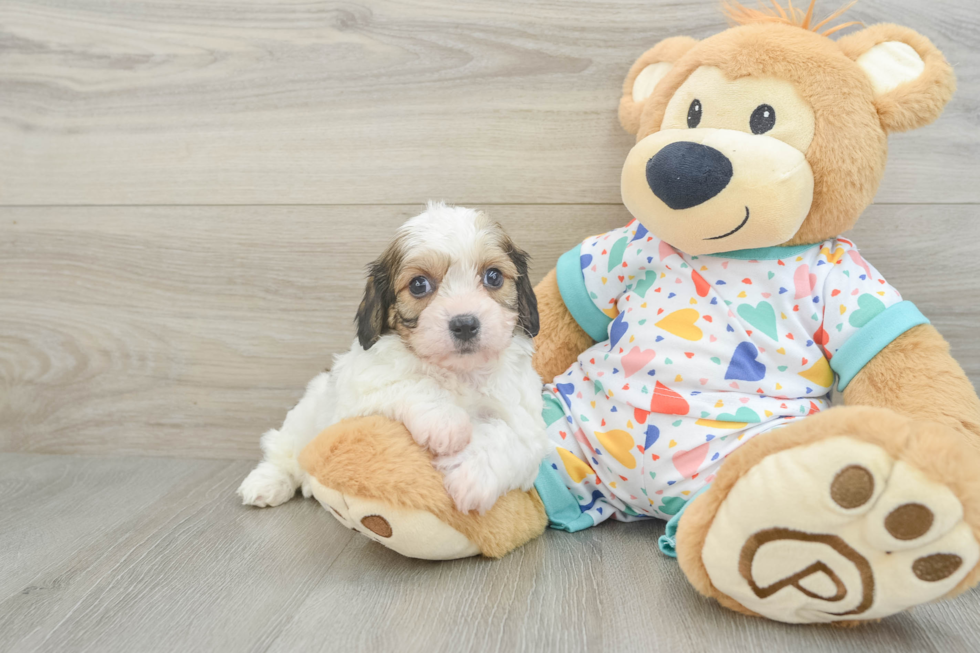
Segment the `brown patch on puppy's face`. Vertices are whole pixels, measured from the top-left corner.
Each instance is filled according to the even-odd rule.
[[[405,339],[409,338],[413,330],[417,328],[419,317],[435,296],[434,290],[440,285],[450,265],[450,260],[447,255],[436,252],[423,252],[416,256],[405,258],[401,269],[397,274],[395,285],[395,302],[389,309],[388,324]],[[420,288],[427,288],[431,291],[419,294]]]
[[[482,267],[485,271],[496,269],[502,273],[504,280],[499,290],[488,287],[492,296],[508,310],[515,312],[518,316],[518,325],[528,337],[533,338],[538,335],[539,325],[536,297],[533,291],[528,272],[529,255],[518,248],[498,224],[493,223],[493,228],[497,233],[497,242],[488,248],[495,253],[484,260]]]
[[[384,333],[394,330],[421,359],[458,371],[474,369],[495,359],[510,343],[516,333],[532,337],[537,333],[538,323],[536,303],[527,273],[527,256],[513,244],[500,227],[480,213],[467,209],[430,205],[429,210],[406,223],[384,255],[374,264],[358,317],[360,343],[366,350]]]
[[[356,313],[357,337],[363,349],[368,350],[383,335],[390,330],[389,310],[395,301],[394,279],[404,257],[396,239],[384,252],[380,257],[369,266],[369,274],[365,288],[364,295]]]

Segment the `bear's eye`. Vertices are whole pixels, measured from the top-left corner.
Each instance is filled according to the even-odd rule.
[[[750,116],[750,127],[753,134],[762,134],[769,131],[774,127],[776,119],[775,111],[769,104],[762,104],[757,107]]]
[[[702,106],[699,100],[696,99],[691,102],[687,116],[687,124],[689,128],[696,128],[701,121],[702,113]]]

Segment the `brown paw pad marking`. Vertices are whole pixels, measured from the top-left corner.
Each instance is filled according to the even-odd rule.
[[[963,562],[961,557],[954,554],[942,553],[938,553],[927,556],[915,560],[912,566],[913,573],[922,581],[931,582],[937,582],[949,577],[959,569]]]
[[[874,492],[874,478],[870,471],[859,465],[851,465],[841,470],[835,477],[831,485],[831,499],[844,509],[852,509],[862,506],[870,500]]]
[[[933,512],[927,507],[918,503],[907,503],[896,508],[885,517],[884,525],[887,531],[896,539],[904,541],[917,539],[930,530],[934,520]]]
[[[828,546],[854,566],[860,577],[860,602],[854,609],[837,613],[829,613],[836,616],[857,615],[867,611],[873,603],[875,583],[872,569],[868,560],[847,544],[843,539],[836,535],[807,533],[785,528],[772,528],[757,532],[745,542],[740,553],[739,571],[757,597],[766,599],[789,585],[806,596],[830,602],[840,602],[848,596],[848,590],[840,576],[822,561],[818,561],[797,573],[766,586],[759,586],[753,575],[753,564],[755,556],[763,545],[782,540],[822,544]],[[834,584],[836,591],[832,596],[821,596],[803,586],[802,581],[815,574],[823,574]]]
[[[391,537],[393,532],[391,527],[388,521],[379,515],[370,515],[362,518],[361,523],[364,527],[381,537],[386,538]]]
[[[337,519],[341,521],[341,523],[345,525],[348,524],[348,520],[335,509],[332,506],[328,506],[331,512],[335,515]],[[347,526],[349,529],[354,530],[352,526]]]

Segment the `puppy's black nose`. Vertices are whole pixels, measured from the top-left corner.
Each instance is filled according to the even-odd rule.
[[[449,323],[449,328],[454,339],[461,342],[466,342],[471,340],[477,336],[480,328],[480,322],[476,316],[469,314],[454,316]]]
[[[646,168],[646,177],[652,192],[669,207],[676,210],[690,208],[703,203],[717,195],[727,186],[733,175],[732,165],[728,158],[718,150],[701,144],[681,141],[667,145],[648,161]]]

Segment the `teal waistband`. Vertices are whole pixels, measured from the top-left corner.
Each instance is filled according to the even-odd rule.
[[[578,503],[562,481],[557,471],[551,466],[551,462],[546,459],[540,466],[538,475],[534,485],[544,505],[549,521],[549,527],[570,532],[576,532],[594,526],[594,521],[588,514],[581,511]]]
[[[662,553],[670,557],[677,558],[676,535],[681,517],[694,500],[709,489],[710,485],[703,488],[694,494],[683,506],[667,523],[665,533],[658,540],[658,547]]]

